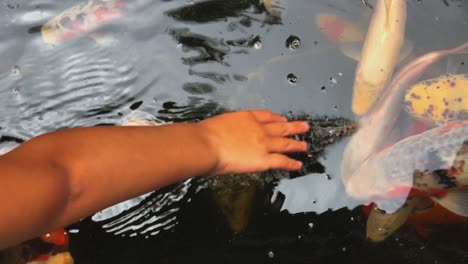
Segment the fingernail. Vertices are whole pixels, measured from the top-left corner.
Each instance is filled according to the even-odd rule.
[[[304,151],[307,151],[308,147],[308,143],[307,142],[303,142],[303,147]]]
[[[296,161],[296,165],[300,168],[302,168],[303,164],[301,161]]]
[[[308,131],[310,128],[310,127],[309,123],[304,121],[303,123],[304,129],[305,127]]]

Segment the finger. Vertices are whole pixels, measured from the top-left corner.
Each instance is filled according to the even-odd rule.
[[[274,113],[273,112],[269,110],[262,109],[260,110],[251,110],[251,112],[257,120],[258,121],[262,123],[275,122],[286,122],[287,120],[284,116]]]
[[[280,154],[270,154],[268,158],[268,164],[270,169],[283,170],[291,171],[298,170],[302,168],[302,162],[292,159],[284,155]]]
[[[274,123],[270,123],[265,125],[265,128],[267,132],[270,136],[278,136],[282,137],[294,135],[303,133],[307,132],[310,128],[309,124],[307,122],[297,121],[293,121],[295,122]]]
[[[267,148],[269,152],[276,152],[280,153],[293,152],[302,152],[307,151],[307,147],[308,147],[306,142],[285,138],[280,138],[276,137],[278,138],[272,138],[269,143],[268,142]]]

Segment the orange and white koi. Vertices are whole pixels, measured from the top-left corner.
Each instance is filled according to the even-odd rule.
[[[97,42],[100,43],[107,43],[110,38],[96,33],[95,30],[103,24],[108,23],[125,16],[123,9],[126,5],[120,0],[101,1],[97,0],[88,0],[87,3],[74,6],[64,11],[56,17],[46,23],[41,29],[42,39],[49,44],[58,44],[64,41],[77,38],[87,34]]]
[[[353,181],[348,183],[347,188],[354,197],[364,199],[384,199],[405,198],[409,196],[423,196],[437,199],[437,203],[456,213],[468,216],[468,208],[456,208],[446,200],[455,191],[468,188],[468,119],[449,123],[445,125],[431,129],[420,134],[408,137],[385,149],[369,157],[356,172]],[[466,195],[468,200],[468,189]]]
[[[388,213],[380,209],[375,204],[370,212],[367,223],[367,237],[371,240],[377,242],[385,239],[403,225],[410,216],[430,211],[436,204],[459,217],[452,217],[452,221],[458,220],[468,222],[468,120],[449,123],[442,127],[438,127],[403,140],[369,158],[358,171],[360,176],[372,178],[374,184],[371,196],[377,203],[383,199],[391,202],[394,198],[406,200],[401,207],[394,212]]]

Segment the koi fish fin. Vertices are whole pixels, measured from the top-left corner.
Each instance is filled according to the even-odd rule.
[[[413,212],[421,199],[417,198],[409,198],[402,207],[398,209],[392,213],[388,213],[380,209],[376,206],[372,209],[368,217],[366,225],[366,235],[368,240],[375,242],[379,242],[384,240],[404,225],[408,218]]]
[[[281,6],[281,2],[285,0],[263,0],[263,4],[265,8],[269,14],[276,17],[280,17],[282,13],[285,8]]]
[[[448,210],[456,214],[463,216],[468,217],[468,191],[464,190],[459,190],[461,191],[452,191],[448,193],[445,197],[439,198],[433,198],[435,201]]]
[[[340,50],[342,54],[343,54],[347,57],[357,62],[359,62],[361,57],[362,49],[362,43],[358,42],[347,42],[345,43],[341,43],[339,47]]]
[[[105,46],[110,44],[114,42],[116,40],[113,37],[106,34],[100,33],[93,33],[89,36],[94,40],[100,45]]]
[[[340,44],[339,48],[342,53],[343,54],[349,58],[357,62],[359,62],[361,58],[362,49],[363,47],[363,43],[357,42],[346,42]],[[398,59],[398,63],[400,63],[410,55],[413,50],[414,46],[413,42],[409,40],[405,40]]]

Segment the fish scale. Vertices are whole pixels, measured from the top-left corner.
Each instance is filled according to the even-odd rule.
[[[468,140],[468,120],[449,123],[445,126],[437,127],[417,135],[409,137],[374,155],[364,162],[357,173],[362,181],[365,176],[367,181],[373,180],[375,188],[369,188],[368,193],[364,192],[368,197],[391,196],[386,198],[397,198],[388,194],[391,189],[400,186],[405,186],[412,187],[424,191],[439,189],[453,188],[447,184],[442,177],[441,171],[448,171],[453,166],[457,153],[460,149]],[[458,177],[456,183],[468,176],[468,172],[464,171]],[[415,172],[419,172],[424,173],[425,177],[418,177],[414,178]],[[437,178],[431,180],[430,175]],[[405,196],[409,193],[400,195]],[[463,187],[458,184],[457,187]]]

